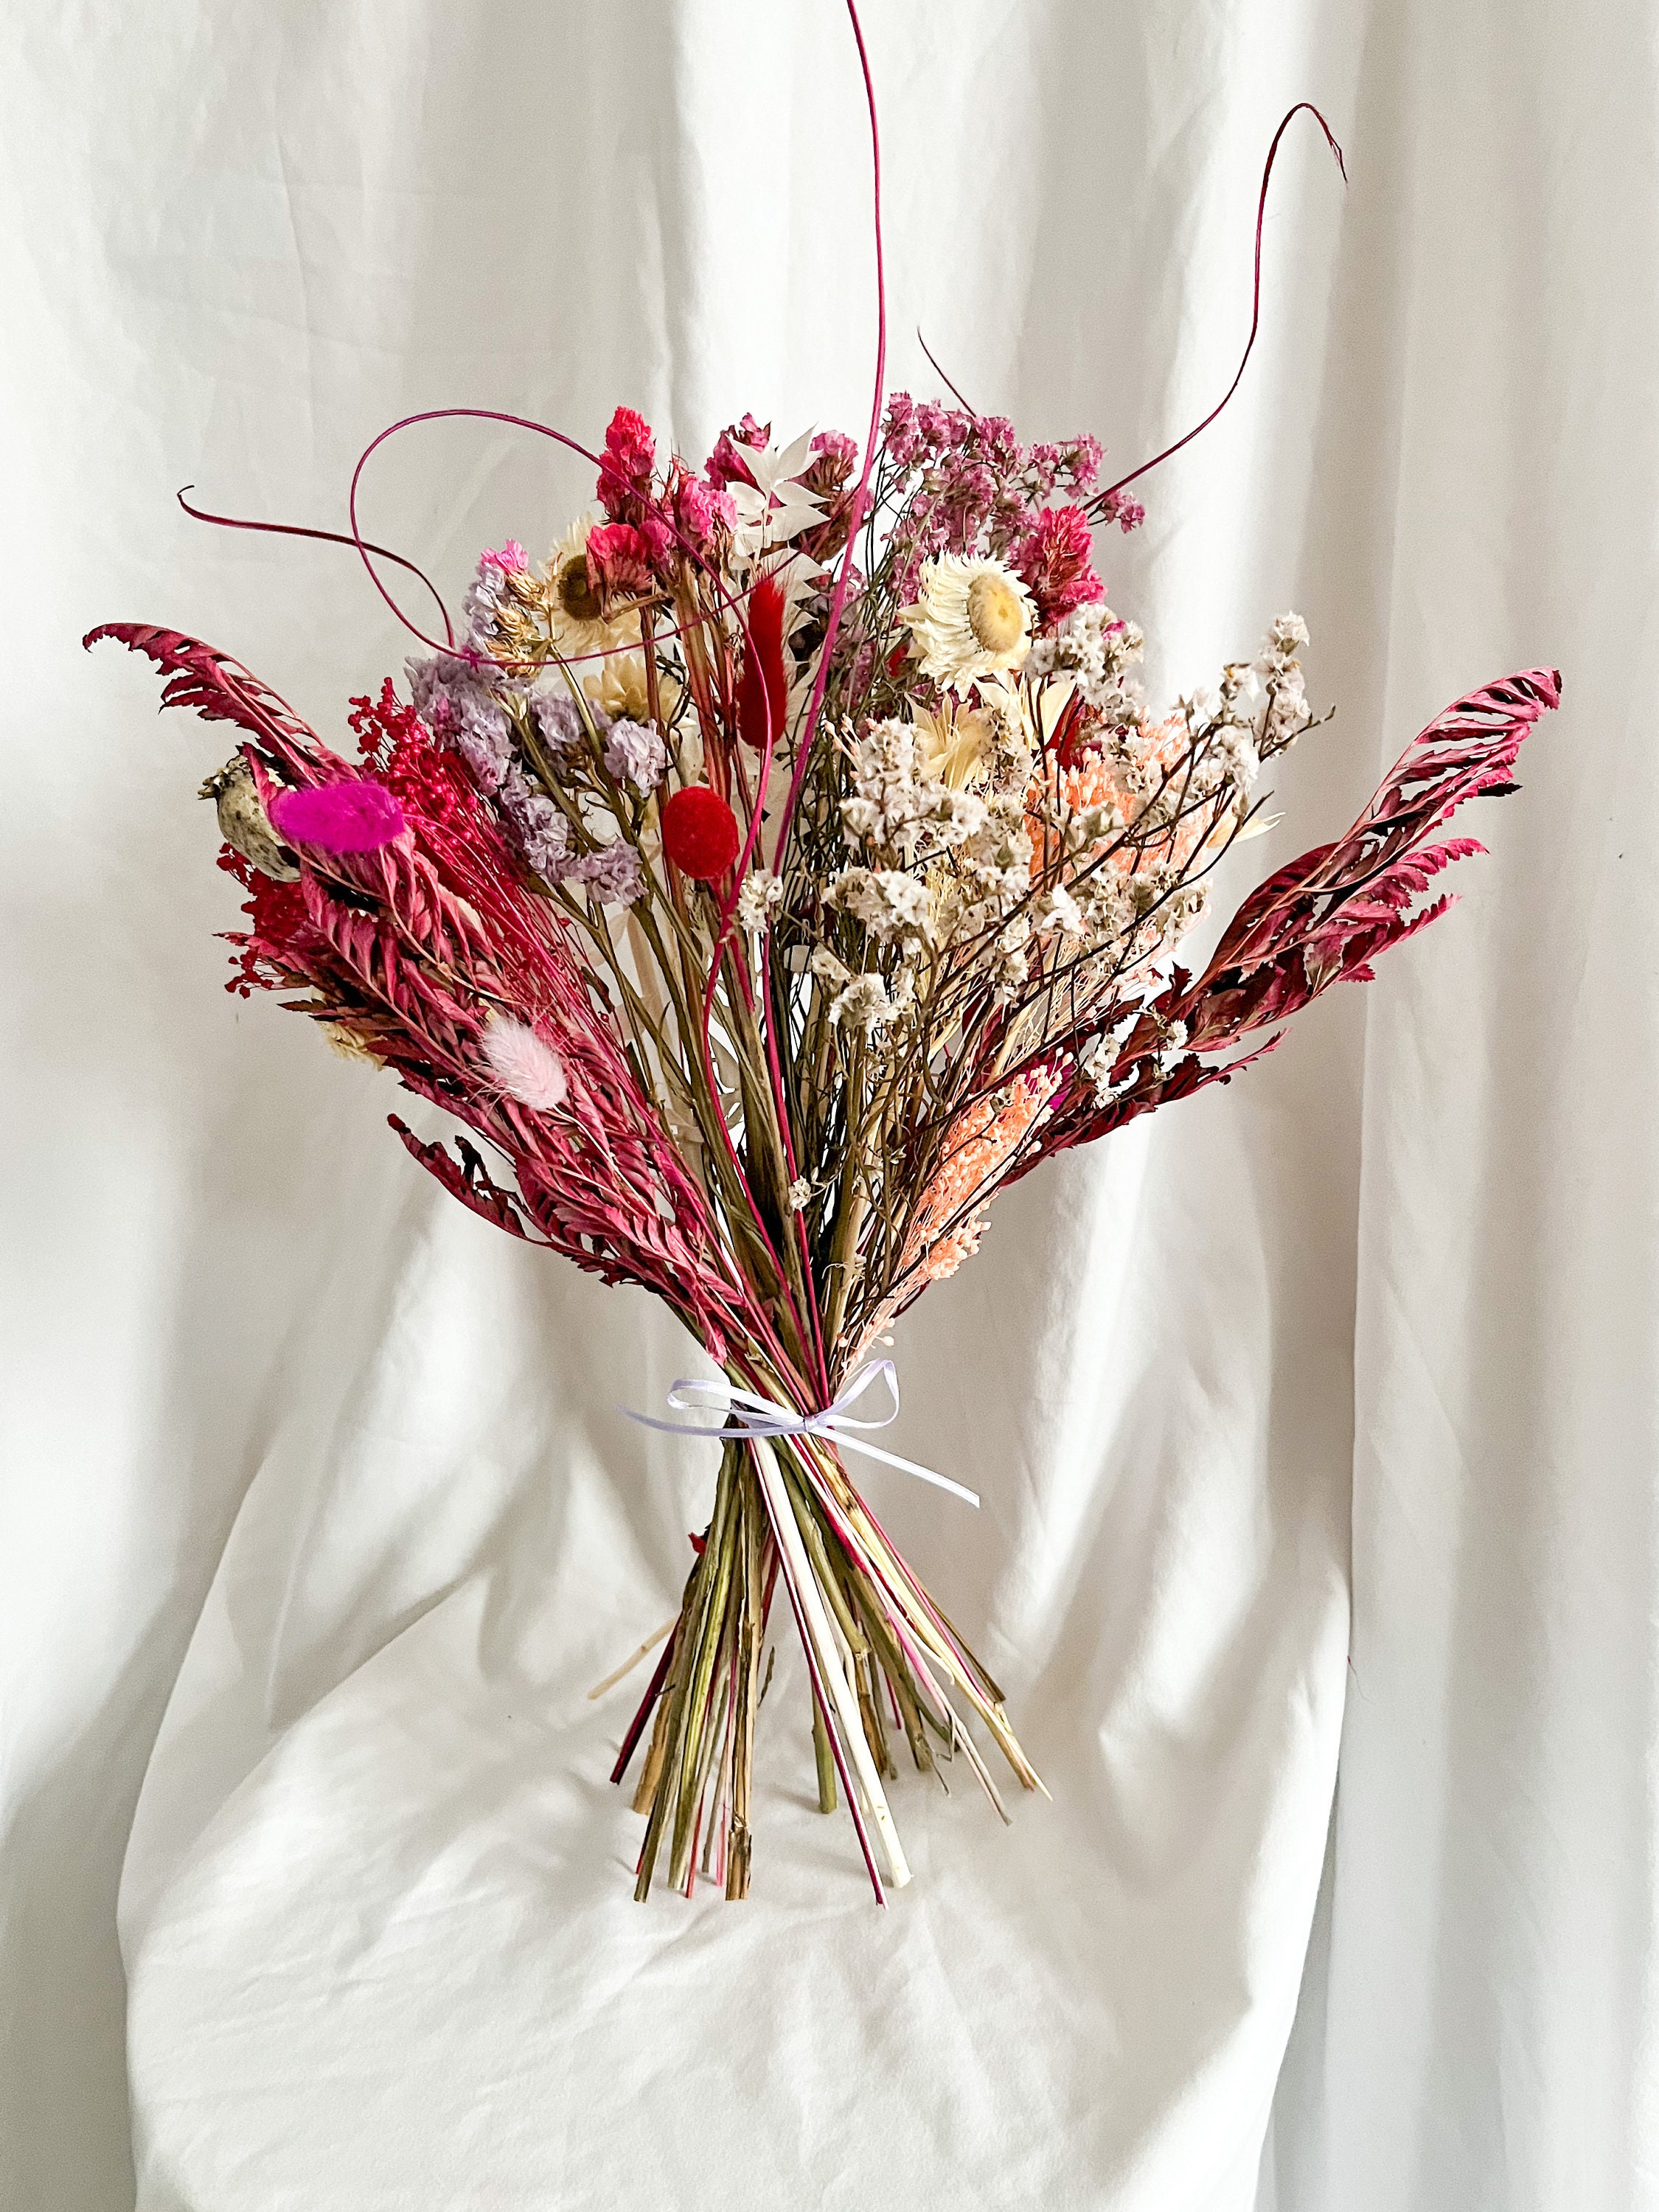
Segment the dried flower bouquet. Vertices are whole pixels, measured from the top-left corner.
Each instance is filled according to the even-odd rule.
[[[238,726],[238,750],[210,782],[227,870],[247,894],[231,988],[278,990],[342,1052],[374,1062],[471,1131],[447,1148],[391,1120],[408,1149],[454,1196],[501,1229],[661,1297],[730,1381],[678,1402],[724,1443],[710,1520],[613,1778],[640,1756],[638,1897],[659,1872],[689,1893],[700,1868],[736,1899],[750,1890],[754,1735],[767,1624],[780,1587],[806,1656],[821,1805],[845,1797],[877,1897],[908,1877],[887,1792],[901,1753],[924,1772],[960,1758],[1001,1809],[982,1735],[1026,1790],[1039,1787],[990,1676],[881,1528],[846,1463],[878,1422],[870,1356],[899,1313],[976,1250],[995,1194],[1045,1159],[1231,1074],[1276,1042],[1286,1018],[1445,909],[1419,898],[1446,864],[1480,848],[1435,833],[1466,798],[1507,788],[1524,733],[1559,695],[1553,672],[1522,672],[1462,698],[1414,740],[1350,831],[1283,866],[1244,901],[1197,976],[1173,959],[1231,846],[1261,827],[1258,775],[1310,727],[1295,615],[1274,622],[1259,653],[1155,718],[1134,678],[1141,635],[1107,609],[1094,533],[1141,520],[1123,485],[1096,490],[1102,448],[1091,436],[1025,446],[1002,419],[879,392],[868,438],[805,434],[784,445],[747,415],[694,467],[622,406],[594,455],[596,501],[539,562],[513,543],[482,556],[462,614],[394,685],[352,702],[357,759],[335,753],[237,663],[178,633],[127,623],[104,627],[166,672],[165,701]]]

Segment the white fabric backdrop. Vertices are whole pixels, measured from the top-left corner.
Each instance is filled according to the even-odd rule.
[[[948,1467],[986,1495],[978,1518],[882,1485],[900,1533],[1005,1675],[1054,1807],[995,1833],[982,1805],[902,1794],[918,1879],[885,1917],[863,1894],[846,1825],[805,1810],[810,1754],[799,1677],[782,1662],[764,1717],[757,1896],[744,1910],[626,1898],[635,1824],[603,1781],[628,1692],[582,1692],[672,1606],[708,1475],[611,1409],[658,1391],[684,1357],[652,1311],[514,1250],[425,1184],[390,1139],[375,1079],[218,988],[234,904],[191,794],[221,738],[154,720],[151,673],[76,649],[93,622],[171,622],[236,652],[326,729],[400,637],[346,556],[198,531],[169,505],[193,477],[210,504],[337,521],[351,460],[394,416],[447,402],[503,404],[596,434],[629,401],[690,453],[752,404],[781,428],[863,422],[871,333],[860,114],[844,20],[830,2],[138,9],[16,3],[1,19],[9,949],[0,2200],[33,2209],[906,2203],[1258,2212],[1607,2211],[1656,2204],[1651,610],[1656,68],[1650,15],[1631,4],[870,2],[868,30],[884,103],[896,380],[928,388],[916,323],[975,401],[1034,434],[1094,427],[1127,463],[1186,426],[1231,373],[1256,174],[1278,114],[1316,98],[1345,139],[1346,197],[1312,132],[1289,143],[1270,224],[1267,336],[1234,410],[1147,487],[1152,520],[1104,550],[1114,603],[1146,623],[1158,696],[1203,680],[1293,604],[1309,618],[1315,693],[1340,706],[1279,783],[1293,818],[1251,858],[1263,869],[1345,823],[1408,736],[1469,685],[1558,660],[1566,708],[1528,748],[1526,794],[1474,824],[1494,843],[1462,905],[1381,978],[1314,1011],[1275,1062],[1030,1182],[998,1207],[984,1255],[901,1332],[901,1448]],[[543,448],[447,428],[387,465],[371,497],[374,526],[453,583],[481,544],[546,538],[588,488]]]

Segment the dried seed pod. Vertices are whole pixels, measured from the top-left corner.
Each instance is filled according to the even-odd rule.
[[[238,750],[220,771],[204,781],[198,795],[216,801],[219,827],[223,839],[262,872],[278,881],[297,881],[300,873],[270,820],[245,757]]]

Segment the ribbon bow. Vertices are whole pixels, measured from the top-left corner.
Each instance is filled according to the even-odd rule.
[[[883,1358],[856,1368],[834,1403],[822,1411],[805,1414],[770,1400],[738,1389],[725,1378],[678,1378],[666,1395],[666,1404],[675,1411],[712,1410],[724,1417],[716,1425],[662,1420],[625,1407],[618,1408],[636,1423],[660,1431],[714,1437],[732,1436],[773,1438],[812,1435],[829,1438],[842,1448],[882,1462],[955,1495],[977,1509],[981,1499],[974,1491],[926,1467],[900,1456],[853,1433],[890,1426],[900,1411],[900,1396],[894,1362]],[[877,1382],[884,1382],[892,1401],[890,1413],[877,1419],[856,1419],[848,1411]]]

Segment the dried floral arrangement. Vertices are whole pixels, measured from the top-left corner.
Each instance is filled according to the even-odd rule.
[[[1519,673],[1463,697],[1413,740],[1352,830],[1280,867],[1243,902],[1198,975],[1174,960],[1226,851],[1261,826],[1257,777],[1309,728],[1297,616],[1273,622],[1259,653],[1156,717],[1134,677],[1141,634],[1107,607],[1095,532],[1143,519],[1124,479],[1103,492],[1094,437],[1024,445],[1006,420],[884,392],[884,307],[874,406],[865,443],[833,431],[782,442],[746,415],[694,466],[620,406],[591,465],[596,500],[540,562],[514,542],[481,557],[460,621],[349,713],[357,758],[338,755],[237,663],[179,633],[125,623],[102,627],[166,672],[165,702],[238,726],[238,749],[212,779],[224,867],[247,895],[231,989],[277,991],[341,1052],[375,1064],[472,1132],[447,1146],[391,1126],[447,1191],[500,1229],[662,1298],[729,1381],[677,1391],[683,1426],[724,1439],[710,1519],[613,1779],[640,1754],[638,1897],[659,1873],[690,1894],[700,1867],[736,1899],[750,1890],[754,1732],[767,1622],[781,1587],[806,1659],[821,1806],[845,1798],[877,1898],[908,1878],[887,1793],[900,1749],[923,1773],[959,1759],[1003,1809],[980,1730],[1025,1789],[1039,1787],[992,1678],[884,1531],[846,1464],[879,1425],[867,1394],[893,1374],[873,1353],[897,1315],[976,1251],[995,1195],[1046,1159],[1232,1074],[1277,1043],[1286,1018],[1446,910],[1421,898],[1443,868],[1481,847],[1436,834],[1465,799],[1508,790],[1522,738],[1559,694],[1553,671]],[[356,518],[349,538],[390,599]]]

